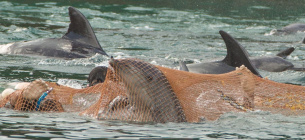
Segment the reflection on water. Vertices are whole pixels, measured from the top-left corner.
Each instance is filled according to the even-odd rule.
[[[189,62],[202,62],[224,58],[226,51],[223,41],[218,33],[219,30],[227,31],[244,46],[251,56],[260,56],[275,55],[281,50],[291,47],[297,49],[286,59],[299,67],[304,67],[304,45],[300,43],[305,34],[299,33],[293,35],[281,36],[266,35],[273,29],[279,28],[295,22],[305,23],[305,5],[304,0],[294,0],[293,2],[285,0],[258,0],[254,1],[236,0],[165,0],[161,1],[151,0],[140,1],[136,0],[69,0],[65,1],[55,0],[44,2],[37,0],[22,1],[16,0],[0,1],[0,44],[4,44],[19,41],[43,38],[59,38],[65,34],[69,24],[68,7],[73,6],[77,8],[87,17],[93,28],[101,45],[108,54],[118,58],[135,57],[156,64],[172,68],[178,68],[178,60],[185,60]],[[305,138],[304,128],[305,124],[304,117],[279,115],[266,112],[228,113],[215,122],[188,123],[148,124],[142,124],[114,121],[100,121],[90,118],[82,117],[75,113],[55,113],[19,112],[1,108],[0,113],[0,139],[49,139],[53,138],[80,139],[116,138],[120,139],[159,138],[167,138],[236,139],[240,138],[251,139],[298,138]],[[31,81],[40,78],[49,81],[54,81],[66,85],[79,88],[87,84],[86,78],[93,67],[101,65],[108,66],[108,58],[97,55],[90,58],[71,60],[25,56],[0,55],[0,92],[8,87],[11,82]],[[260,71],[263,76],[275,81],[301,85],[305,85],[304,72],[287,71],[278,73]]]

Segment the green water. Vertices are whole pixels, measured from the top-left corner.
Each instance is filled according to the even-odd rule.
[[[223,30],[229,33],[239,41],[248,51],[251,56],[260,56],[273,55],[286,48],[293,46],[296,50],[286,59],[299,67],[303,67],[305,57],[304,53],[305,47],[299,42],[304,38],[305,33],[282,36],[276,36],[268,35],[271,30],[285,26],[291,23],[305,23],[305,0],[299,0],[290,1],[284,0],[259,0],[255,1],[243,0],[161,0],[148,0],[144,1],[132,0],[121,1],[117,0],[71,0],[45,1],[31,0],[25,1],[12,0],[8,1],[0,1],[0,44],[4,44],[19,41],[63,36],[66,32],[69,24],[68,7],[73,6],[82,12],[88,19],[92,26],[101,45],[108,54],[118,58],[139,58],[151,63],[177,69],[179,60],[184,60],[196,62],[203,62],[223,59],[226,53],[226,49],[218,31]],[[229,113],[214,122],[205,122],[193,124],[185,123],[177,124],[173,123],[165,124],[136,124],[123,122],[101,121],[68,113],[49,114],[45,113],[26,113],[9,110],[1,108],[0,113],[0,139],[89,139],[108,138],[113,139],[168,138],[234,139],[243,138],[247,139],[300,138],[305,138],[304,130],[305,126],[304,117],[290,117],[262,112],[257,112],[233,114]],[[65,60],[41,57],[22,56],[0,55],[0,91],[10,87],[9,83],[15,82],[30,81],[39,78],[78,88],[85,86],[88,74],[94,66],[108,65],[108,58],[98,55],[86,59]],[[262,76],[278,82],[304,85],[305,78],[304,72],[287,71],[278,73],[260,71]]]

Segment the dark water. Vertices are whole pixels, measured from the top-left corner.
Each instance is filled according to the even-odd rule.
[[[221,59],[227,54],[223,41],[218,33],[219,29],[226,31],[234,37],[247,49],[251,56],[259,56],[274,55],[281,50],[290,47],[295,47],[295,51],[286,59],[299,67],[304,66],[305,52],[304,45],[299,42],[304,38],[305,33],[299,33],[291,35],[279,36],[268,35],[271,30],[285,26],[291,23],[305,23],[305,0],[288,1],[284,0],[259,0],[255,1],[243,0],[161,0],[148,0],[144,1],[132,0],[121,1],[117,0],[87,0],[45,1],[31,0],[25,1],[12,0],[8,1],[0,1],[0,44],[4,44],[19,41],[63,36],[66,32],[69,24],[68,7],[72,6],[77,8],[87,17],[93,28],[101,45],[108,54],[118,58],[136,57],[151,63],[173,68],[178,68],[178,60],[185,60],[197,62],[202,62],[215,59]],[[25,113],[0,108],[0,139],[88,139],[109,138],[128,139],[151,138],[169,138],[236,139],[242,139],[305,138],[305,117],[290,117],[264,112],[255,112],[234,114],[228,113],[215,122],[205,122],[193,124],[185,123],[177,124],[173,123],[165,124],[140,124],[120,122],[99,121],[69,113],[50,114],[46,113]],[[77,88],[82,88],[86,84],[86,78],[91,69],[100,65],[108,65],[108,58],[98,55],[86,59],[64,60],[52,58],[25,56],[0,55],[0,91],[12,85],[8,83],[28,81],[40,78]],[[287,71],[278,73],[260,71],[263,76],[278,82],[305,85],[304,72]]]

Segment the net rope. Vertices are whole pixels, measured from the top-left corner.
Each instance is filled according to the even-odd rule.
[[[223,114],[229,112],[244,112],[257,110],[268,111],[275,113],[280,113],[286,115],[304,115],[305,105],[305,88],[302,86],[280,83],[275,82],[267,79],[258,77],[250,72],[246,67],[242,66],[234,71],[223,74],[197,74],[153,65],[137,59],[121,59],[117,60],[111,59],[110,63],[104,83],[99,83],[94,86],[81,89],[76,89],[68,87],[51,82],[45,82],[41,80],[35,80],[29,86],[22,90],[18,90],[1,100],[0,107],[8,107],[22,111],[64,112],[80,112],[80,115],[88,116],[99,119],[147,122],[157,122],[161,123],[170,122],[198,122],[204,120],[216,120]],[[37,110],[37,100],[47,91],[49,92],[41,102]],[[53,90],[49,91],[51,87]]]

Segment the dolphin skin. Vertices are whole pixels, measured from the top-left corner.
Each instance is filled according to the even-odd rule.
[[[272,72],[281,72],[287,70],[296,70],[300,68],[295,68],[293,64],[285,59],[288,56],[295,50],[293,47],[286,48],[288,49],[283,50],[274,56],[266,56],[254,57],[250,57],[250,59],[252,63],[256,68],[267,71]]]
[[[290,47],[288,48],[284,50],[283,50],[276,54],[276,56],[282,57],[284,59],[288,56],[295,50],[294,47]]]
[[[188,71],[186,69],[186,68],[191,72],[197,73],[212,74],[220,74],[229,72],[235,70],[237,66],[238,67],[242,65],[244,65],[254,74],[261,77],[261,76],[249,59],[249,56],[246,50],[232,37],[227,33],[223,31],[219,31],[219,32],[224,40],[225,43],[227,48],[227,55],[223,60],[219,61],[202,63],[192,64],[185,65],[183,62],[180,62],[180,70]]]
[[[93,69],[92,70],[89,74],[89,76],[87,80],[89,84],[87,85],[89,86],[93,86],[99,83],[103,83],[104,82],[106,77],[107,71],[108,68],[105,66],[100,66],[96,67]]]
[[[71,23],[70,24],[67,33],[63,37],[59,38],[49,38],[41,39],[30,41],[25,41],[8,44],[4,45],[0,45],[0,53],[5,54],[33,55],[42,56],[61,58],[68,59],[81,58],[85,58],[90,57],[96,54],[100,54],[108,56],[106,52],[102,48],[99,43],[89,22],[82,13],[73,7],[69,7],[69,14]]]
[[[250,57],[247,51],[232,37],[227,33],[223,31],[220,31],[220,33],[225,42],[227,49],[227,55],[225,59],[221,61],[211,62],[207,62],[194,64],[190,64],[186,65],[184,62],[180,62],[180,70],[188,71],[197,73],[214,74],[219,74],[229,72],[235,70],[235,67],[240,67],[238,66],[244,65],[250,69],[254,74],[258,75],[256,69],[259,69],[271,72],[279,72],[287,70],[296,70],[301,71],[305,69],[303,68],[295,68],[293,64],[285,59],[288,55],[290,55],[294,50],[293,46],[280,52],[275,56],[254,57]],[[187,67],[188,70],[186,70]]]
[[[292,71],[294,66],[291,62],[289,62],[281,57],[277,56],[264,56],[262,57],[250,57],[251,62],[253,63],[256,68],[267,71],[272,72],[280,72],[291,69]]]
[[[113,68],[115,73],[118,77],[124,83],[128,93],[127,94],[130,105],[134,107],[136,111],[132,111],[143,113],[147,115],[152,119],[151,121],[160,123],[171,122],[185,122],[186,120],[185,115],[178,99],[170,86],[168,81],[163,73],[157,68],[151,64],[139,60],[133,59],[128,59],[116,60],[112,58],[109,63]]]

